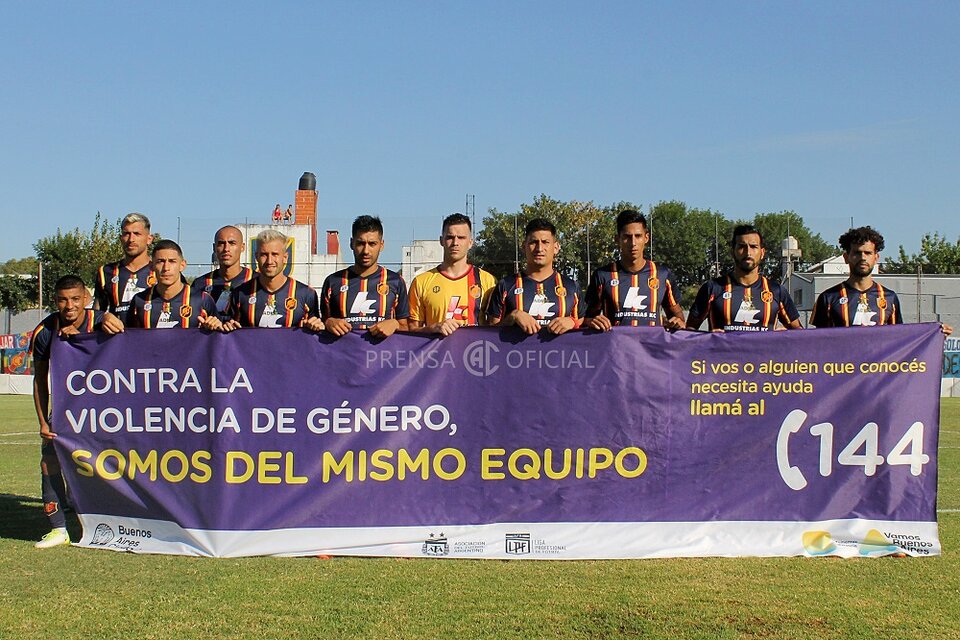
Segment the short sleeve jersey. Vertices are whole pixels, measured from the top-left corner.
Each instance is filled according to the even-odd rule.
[[[129,269],[121,261],[104,265],[99,269],[95,277],[94,298],[100,310],[108,311],[121,318],[125,315],[134,296],[152,286],[156,283],[156,277],[149,262],[145,266],[134,272]]]
[[[811,317],[811,325],[820,328],[831,327],[872,326],[890,324],[902,324],[903,320],[899,301],[896,293],[876,282],[866,291],[859,291],[844,282],[827,289],[818,296]]]
[[[749,286],[743,285],[729,275],[707,281],[702,285],[690,310],[688,326],[693,329],[699,327],[706,316],[709,330],[742,331],[767,331],[774,328],[778,319],[785,326],[799,319],[799,314],[786,288],[774,281],[762,276]]]
[[[449,278],[436,267],[415,277],[410,287],[410,319],[427,325],[439,323],[449,319],[457,320],[463,326],[475,326],[486,323],[486,314],[491,295],[496,285],[496,280],[490,273],[471,265],[467,272],[458,278]]]
[[[276,291],[268,291],[261,286],[258,278],[255,277],[232,291],[226,313],[228,317],[238,321],[243,327],[284,328],[298,327],[307,317],[319,317],[318,295],[314,289],[290,277]]]
[[[357,329],[367,329],[377,323],[389,319],[405,319],[410,316],[406,284],[398,273],[380,266],[378,270],[365,277],[361,277],[348,267],[327,277],[321,290],[321,319],[336,318],[344,319]]]
[[[213,298],[218,314],[224,314],[229,301],[232,290],[254,277],[254,271],[249,267],[243,267],[236,277],[228,280],[219,274],[219,270],[214,270],[195,279],[190,287],[195,290],[204,291]]]
[[[216,305],[211,297],[203,290],[194,290],[187,286],[183,287],[182,291],[168,299],[161,297],[154,286],[136,295],[131,302],[130,307],[124,318],[124,323],[127,327],[151,329],[182,328],[197,328],[201,318],[217,315]]]
[[[501,279],[492,295],[487,316],[492,320],[500,321],[514,310],[521,309],[533,317],[541,327],[548,325],[552,320],[561,317],[573,317],[578,327],[583,316],[584,304],[578,283],[574,280],[555,271],[554,274],[542,281],[538,281],[524,274],[518,274]]]
[[[602,313],[615,325],[632,326],[662,326],[662,315],[661,310],[679,305],[679,298],[673,276],[669,269],[648,259],[641,270],[636,272],[626,271],[618,261],[597,269],[592,276],[586,297],[587,317],[593,317]]]
[[[30,347],[34,360],[45,361],[49,360],[50,348],[54,336],[58,335],[61,328],[59,313],[49,314],[34,330],[31,339]],[[97,310],[85,309],[83,319],[78,328],[79,333],[91,333],[99,329],[104,312]]]

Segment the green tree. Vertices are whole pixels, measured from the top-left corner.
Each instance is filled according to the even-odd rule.
[[[98,211],[92,229],[88,232],[82,231],[78,228],[65,232],[58,229],[55,235],[40,239],[33,245],[38,259],[43,267],[43,302],[48,309],[53,309],[53,288],[56,280],[65,275],[77,275],[83,278],[88,287],[92,288],[94,275],[101,265],[116,260],[123,255],[122,245],[119,238],[119,222],[111,223],[104,220]]]
[[[472,260],[499,278],[514,273],[519,259],[519,268],[523,265],[522,241],[525,226],[531,219],[539,217],[548,219],[557,227],[561,250],[557,258],[556,269],[585,285],[588,277],[588,254],[590,269],[612,258],[614,247],[614,217],[610,212],[615,207],[599,208],[591,202],[570,201],[562,202],[542,194],[530,204],[522,204],[519,211],[511,213],[490,209],[483,221],[483,227],[477,234]],[[589,234],[589,255],[587,238]]]
[[[824,241],[820,235],[814,233],[805,225],[801,216],[793,211],[784,211],[775,213],[756,213],[752,223],[763,235],[766,258],[761,268],[762,274],[778,280],[783,278],[781,258],[782,242],[789,234],[797,239],[799,247],[802,252],[801,268],[816,264],[837,254],[838,250]],[[729,248],[729,235],[726,243]]]
[[[31,257],[26,258],[11,259],[0,265],[0,308],[5,308],[17,313],[37,306],[37,260]]]
[[[936,233],[926,233],[921,239],[921,248],[919,253],[907,255],[903,245],[899,246],[898,259],[886,261],[883,266],[884,272],[893,273],[915,273],[919,266],[924,274],[951,274],[960,273],[960,238],[954,243],[949,242],[946,237]]]
[[[710,278],[732,267],[727,241],[732,224],[719,213],[710,210],[692,209],[680,201],[662,201],[650,210],[648,219],[651,229],[651,248],[648,254],[659,264],[666,266],[674,273],[684,304],[689,304],[701,284]]]

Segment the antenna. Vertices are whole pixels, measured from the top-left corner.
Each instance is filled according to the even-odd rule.
[[[472,227],[476,229],[475,208],[475,196],[467,193],[465,200],[465,208],[464,212],[471,220]]]

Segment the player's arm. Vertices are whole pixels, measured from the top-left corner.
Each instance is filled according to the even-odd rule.
[[[824,293],[821,293],[816,300],[810,317],[809,324],[817,328],[823,328],[831,326],[829,315],[829,307],[824,298]]]
[[[676,287],[671,273],[664,279],[665,283],[663,297],[661,301],[661,307],[665,317],[664,328],[671,332],[687,328],[683,318],[683,311],[679,302],[679,298],[675,293]]]
[[[201,291],[201,309],[198,324],[201,329],[208,331],[219,331],[222,327],[222,322],[218,316],[216,304],[212,297],[205,291]]]
[[[784,298],[781,305],[780,312],[780,320],[784,327],[789,330],[800,329],[804,329],[799,319],[799,313],[788,291],[784,288],[782,289]]]
[[[709,313],[713,299],[709,291],[709,281],[701,285],[694,302],[689,310],[687,319],[685,324],[685,328],[691,330],[698,330]]]
[[[49,385],[48,380],[49,364],[48,360],[38,360],[34,359],[34,366],[33,397],[39,425],[40,435],[44,440],[51,440],[57,436],[52,430],[47,418],[49,411]]]
[[[223,315],[228,319],[222,321],[219,331],[227,333],[242,327],[239,321],[239,314],[241,313],[240,296],[241,289],[234,289],[231,293],[229,301]]]
[[[121,319],[110,312],[105,312],[102,317],[100,327],[102,331],[108,335],[114,335],[118,333],[123,333],[125,329],[125,325]]]
[[[587,290],[585,318],[582,324],[583,328],[604,332],[611,330],[612,326],[610,319],[603,314],[603,292],[599,277],[595,271],[591,278],[591,280]]]

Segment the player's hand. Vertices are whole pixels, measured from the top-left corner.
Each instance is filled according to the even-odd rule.
[[[560,335],[576,327],[576,322],[574,318],[567,316],[564,317],[556,318],[545,327],[548,332],[556,335]]]
[[[101,328],[103,332],[109,335],[115,335],[119,333],[123,333],[125,329],[123,322],[116,316],[109,312],[106,312],[103,317],[101,323]]]
[[[323,324],[323,328],[329,333],[337,337],[341,337],[352,331],[352,325],[344,319],[338,318],[328,318]]]
[[[396,319],[388,319],[377,323],[370,327],[368,330],[371,335],[378,338],[386,338],[394,334],[397,329],[399,328],[400,324]]]
[[[686,325],[682,317],[678,316],[672,316],[667,318],[664,325],[665,329],[671,332],[675,332],[686,328]]]
[[[222,321],[214,315],[206,316],[200,318],[198,323],[200,328],[209,331],[219,331],[222,327]]]
[[[946,336],[950,336],[953,332],[953,328],[949,325],[945,323],[941,323],[941,329],[942,333]]]
[[[519,328],[529,335],[535,334],[539,331],[540,327],[536,320],[529,314],[518,309],[510,313],[509,317],[511,323]]]
[[[461,326],[458,320],[448,319],[442,322],[430,326],[430,333],[438,333],[445,337],[450,335],[457,330]]]
[[[323,320],[318,317],[310,316],[312,317],[305,318],[301,323],[300,327],[310,331],[317,332],[323,331],[325,327]]]
[[[59,335],[64,338],[68,338],[75,335],[79,335],[79,331],[73,324],[63,327],[59,331]]]
[[[40,422],[40,437],[45,441],[51,441],[57,437],[48,423],[45,420]]]
[[[596,331],[606,332],[611,330],[612,324],[608,318],[602,314],[585,320],[583,325],[585,328],[592,329]]]
[[[231,319],[221,324],[220,331],[226,333],[230,332],[237,329],[241,328],[240,324],[236,319]]]

